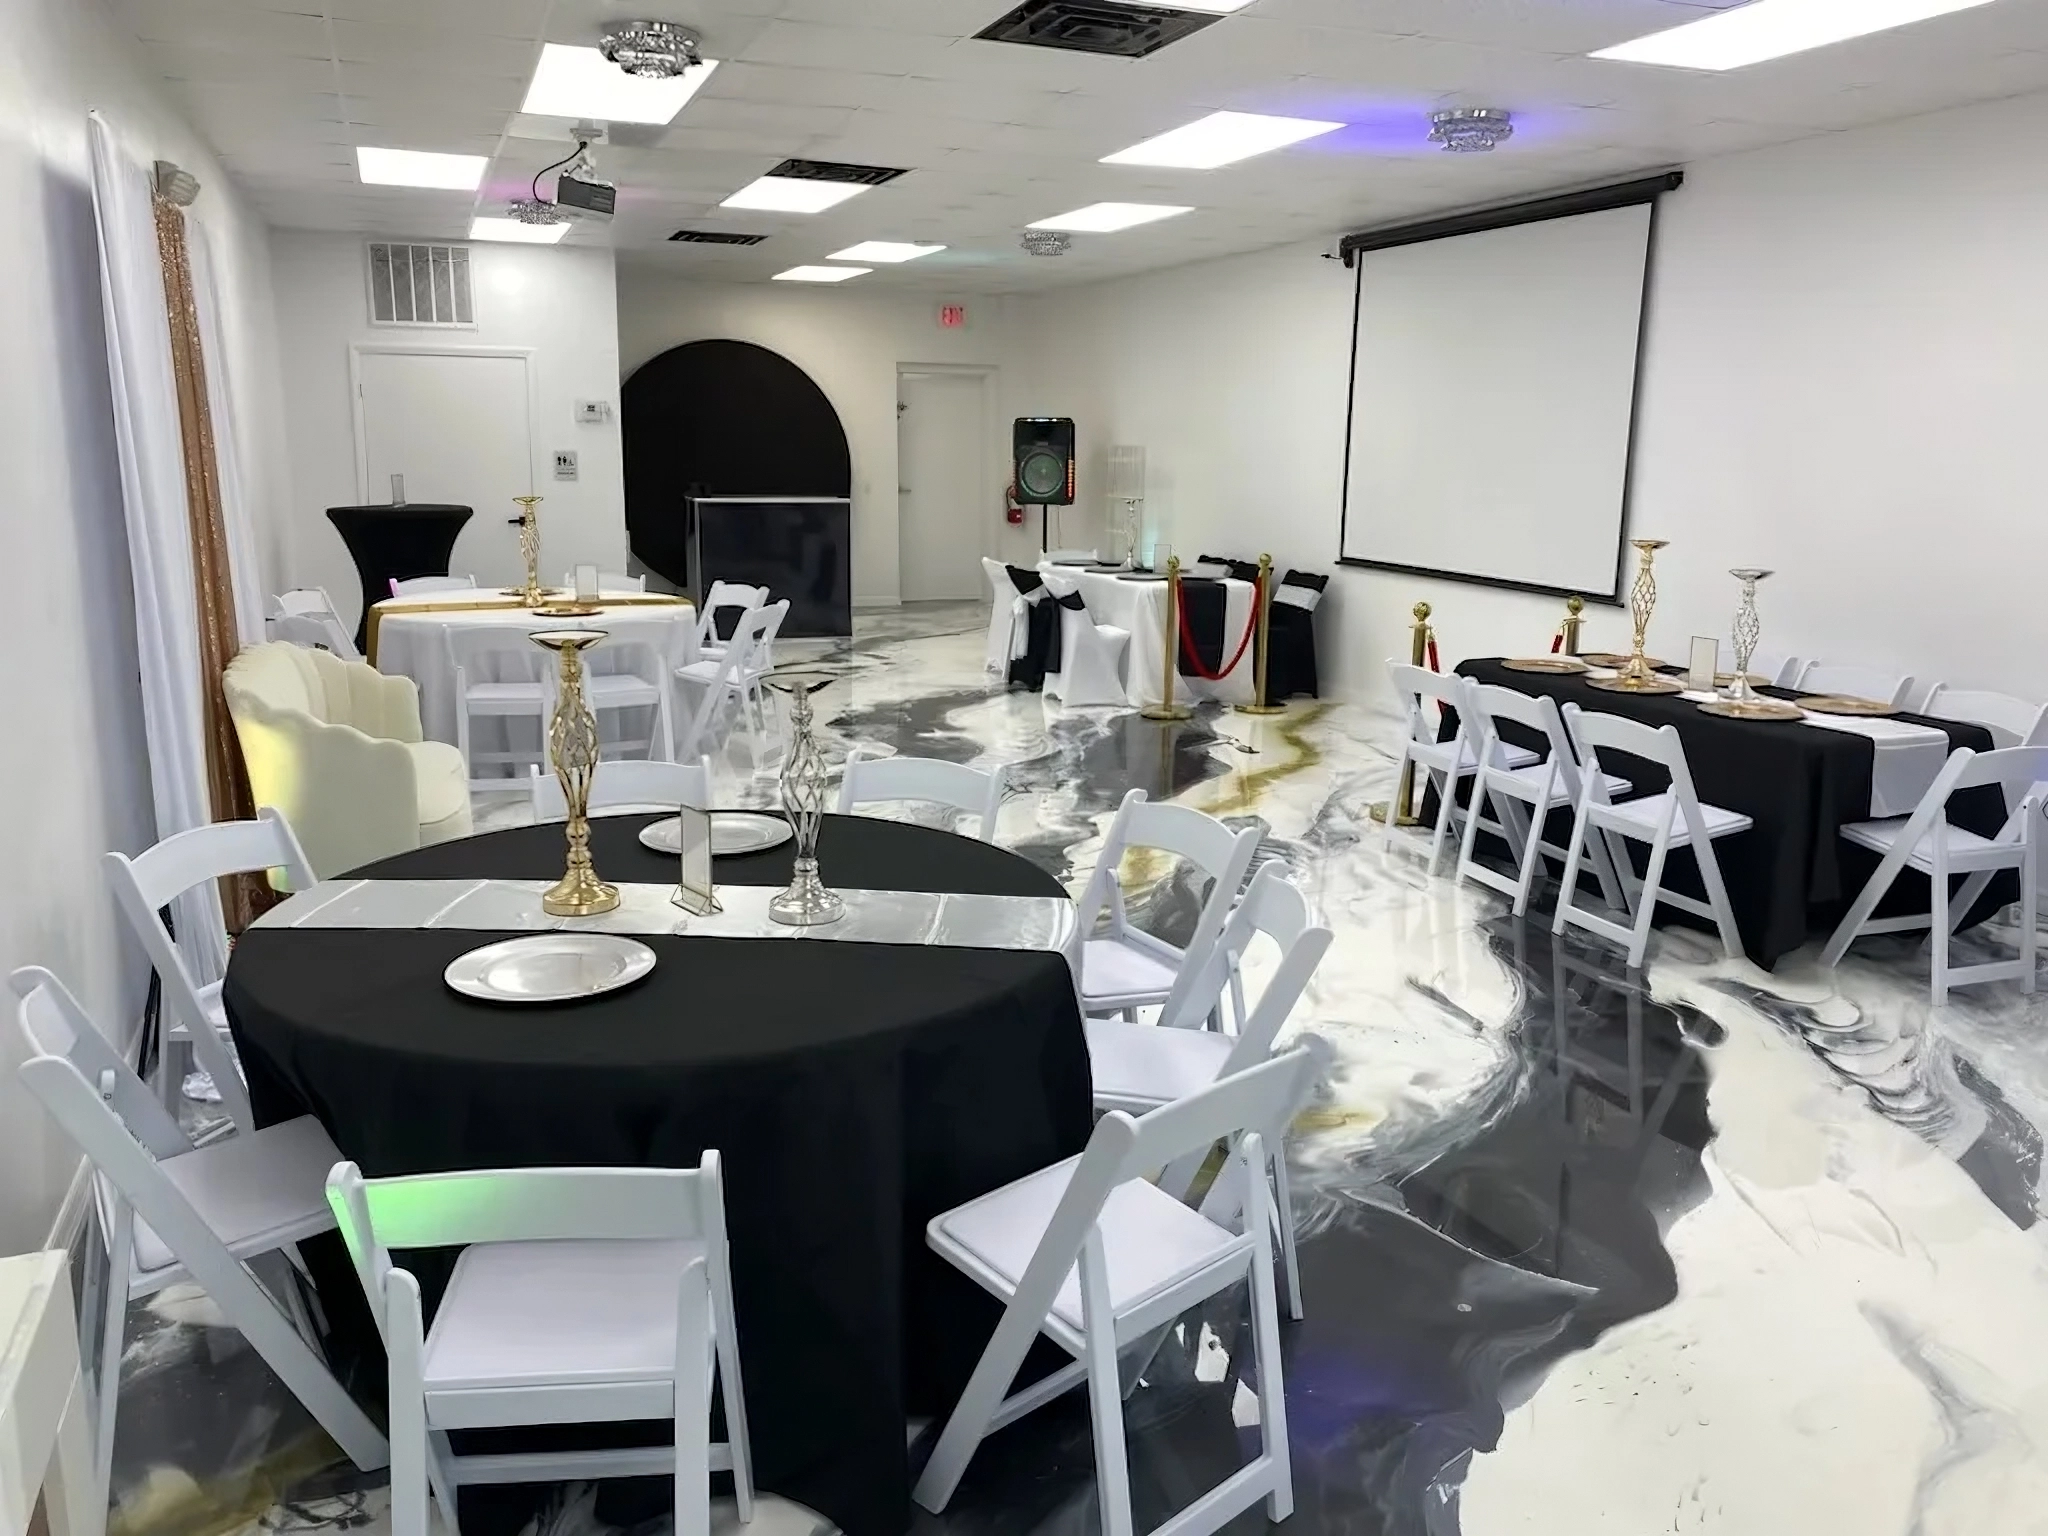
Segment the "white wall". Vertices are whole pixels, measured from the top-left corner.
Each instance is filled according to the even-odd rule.
[[[111,24],[98,0],[0,0],[0,205],[0,280],[9,298],[0,337],[0,459],[9,466],[4,511],[0,511],[0,567],[11,575],[16,664],[8,671],[10,750],[0,756],[0,862],[14,888],[0,907],[0,972],[34,962],[58,971],[111,1030],[126,1030],[139,1014],[146,971],[120,932],[98,863],[107,849],[137,850],[153,838],[153,819],[140,710],[130,578],[111,414],[86,137],[87,109],[102,109],[137,159],[169,158],[194,171],[205,188],[191,215],[209,231],[229,299],[227,376],[244,405],[243,472],[257,505],[282,491],[282,460],[262,403],[277,396],[264,230],[244,211],[218,165],[145,81],[125,33]],[[40,1244],[77,1162],[15,1077],[22,1049],[10,999],[0,1026],[0,1253]]]
[[[2036,149],[2048,136],[2048,96],[2035,94],[1696,164],[1663,207],[1638,440],[1633,532],[1666,538],[1651,648],[1682,659],[1690,634],[1726,635],[1736,600],[1730,565],[1776,567],[1761,593],[1766,648],[1891,665],[1918,675],[2048,698],[2048,618],[2036,596],[2048,558],[2040,427],[2048,306],[2039,253],[2048,247],[2048,193]],[[1066,376],[1099,392],[1088,436],[1147,446],[1152,510],[1180,549],[1273,553],[1283,562],[1331,570],[1337,551],[1351,302],[1350,274],[1313,247],[1294,247],[1111,282],[1049,300],[1032,326],[1048,381]],[[1405,654],[1410,605],[1431,601],[1445,657],[1543,651],[1562,611],[1557,600],[1374,571],[1337,569],[1321,632],[1324,673],[1341,695],[1381,697],[1383,657]],[[1626,649],[1624,613],[1589,609],[1588,645]]]
[[[325,587],[351,625],[360,605],[360,577],[325,511],[329,506],[388,501],[390,486],[359,484],[350,356],[355,345],[460,350],[466,347],[531,349],[537,385],[532,489],[546,498],[541,508],[543,579],[583,562],[624,570],[623,474],[618,423],[619,333],[613,259],[609,249],[477,242],[470,246],[478,326],[452,331],[371,325],[369,318],[363,235],[279,230],[271,238],[292,477],[289,497],[281,506],[283,584]],[[608,400],[615,410],[606,424],[577,423],[572,410],[579,399]],[[551,455],[559,448],[578,452],[578,480],[555,481]],[[473,523],[519,511],[512,505],[476,508]]]
[[[1015,320],[1025,301],[984,299],[968,303],[969,326],[958,331],[940,329],[936,301],[924,294],[901,295],[882,289],[695,282],[628,265],[619,277],[620,360],[626,374],[663,351],[691,340],[734,339],[767,347],[805,369],[835,407],[847,434],[852,465],[854,598],[859,603],[894,603],[899,593],[897,369],[912,364],[980,365],[995,369],[997,406],[988,461],[994,468],[985,503],[991,531],[987,553],[1008,560],[1028,559],[1038,548],[1038,514],[1034,507],[1021,529],[1002,524],[1001,483],[1008,478],[1010,420],[1022,414],[1073,415],[1085,422],[1089,413],[1074,403],[1085,384],[1062,372],[1063,385],[1049,387]],[[1064,511],[1056,532],[1069,545],[1093,543],[1099,527],[1100,466],[1083,460],[1078,507]]]

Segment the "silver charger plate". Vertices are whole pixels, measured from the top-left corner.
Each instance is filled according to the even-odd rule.
[[[711,815],[713,857],[721,857],[765,851],[790,840],[794,833],[785,818],[769,813],[738,811],[714,811]],[[672,817],[651,823],[640,831],[638,840],[652,851],[680,857],[679,818]]]
[[[652,970],[657,957],[648,946],[632,938],[612,934],[551,932],[492,943],[459,956],[444,970],[444,982],[455,991],[483,1001],[506,1004],[560,1003],[599,996],[633,984]]]

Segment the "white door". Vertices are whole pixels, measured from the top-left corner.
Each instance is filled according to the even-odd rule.
[[[458,537],[449,567],[455,575],[473,574],[482,586],[504,586],[524,579],[515,530],[507,524],[520,513],[512,498],[534,490],[527,358],[522,356],[366,351],[359,354],[359,438],[363,455],[366,502],[388,500],[392,474],[403,474],[407,501],[467,504],[475,512]],[[545,566],[546,504],[542,504],[543,581],[550,579]]]
[[[899,376],[899,417],[900,593],[904,601],[978,598],[986,587],[980,564],[991,525],[1002,514],[1001,483],[986,469],[986,376],[976,373],[904,373]]]

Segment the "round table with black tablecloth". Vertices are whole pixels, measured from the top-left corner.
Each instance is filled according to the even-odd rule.
[[[1877,856],[1840,838],[1843,824],[1870,818],[1874,748],[1869,738],[1790,721],[1751,721],[1713,716],[1676,694],[1625,694],[1593,688],[1586,677],[1517,671],[1495,658],[1460,662],[1460,675],[1577,705],[1583,711],[1621,714],[1653,726],[1676,725],[1700,800],[1753,818],[1753,828],[1713,843],[1748,958],[1767,969],[1813,936],[1826,936],[1876,867]],[[2006,812],[1994,788],[1960,795],[1951,807],[1954,821],[1986,835],[1997,832]],[[1629,779],[1637,794],[1658,793],[1669,786],[1662,770],[1630,755],[1601,754],[1607,769]],[[1902,713],[1898,719],[1941,729],[1955,747],[1989,750],[1995,743],[1981,726]],[[1928,909],[1926,878],[1907,870],[1878,910],[1885,914]],[[1974,922],[2018,896],[2012,877],[1999,876],[1969,917]],[[1678,859],[1665,877],[1676,889],[1698,897],[1702,892],[1691,859]],[[1548,746],[1538,734],[1509,725],[1502,736],[1541,753]],[[1704,926],[1690,915],[1665,907],[1657,919]],[[1794,699],[1795,693],[1766,687],[1764,693]]]
[[[1088,1057],[1070,971],[1058,954],[857,943],[656,936],[657,969],[632,990],[576,1005],[506,1009],[455,996],[441,981],[451,959],[501,936],[467,931],[252,929],[236,946],[223,995],[259,1117],[266,1123],[311,1111],[369,1176],[469,1168],[572,1165],[693,1167],[706,1147],[723,1157],[740,1350],[759,1483],[820,1511],[852,1536],[892,1536],[909,1525],[906,1417],[943,1412],[963,1384],[998,1314],[990,1299],[925,1249],[924,1224],[942,1211],[1081,1150],[1092,1124]],[[1058,881],[1012,853],[937,830],[884,821],[828,816],[819,849],[822,875],[838,887],[1039,896],[1063,894]],[[565,860],[558,823],[435,845],[356,872],[383,878],[554,878]],[[637,843],[647,815],[595,821],[594,864],[609,880],[674,883],[676,864]],[[790,878],[793,845],[717,863],[721,884],[779,886]],[[419,1266],[431,1300],[445,1281],[445,1264]]]

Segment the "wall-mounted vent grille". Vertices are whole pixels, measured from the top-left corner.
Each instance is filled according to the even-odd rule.
[[[695,243],[734,246],[751,246],[760,244],[767,239],[766,235],[725,231],[681,229],[667,237],[670,242]]]
[[[369,308],[372,324],[391,326],[440,327],[474,327],[476,323],[469,251],[466,246],[382,243],[368,245]]]
[[[1027,0],[976,35],[979,39],[1098,53],[1127,58],[1142,58],[1221,19],[1222,15],[1106,0]]]
[[[824,181],[871,186],[884,184],[906,174],[903,169],[791,158],[782,162],[765,174],[779,178]]]

